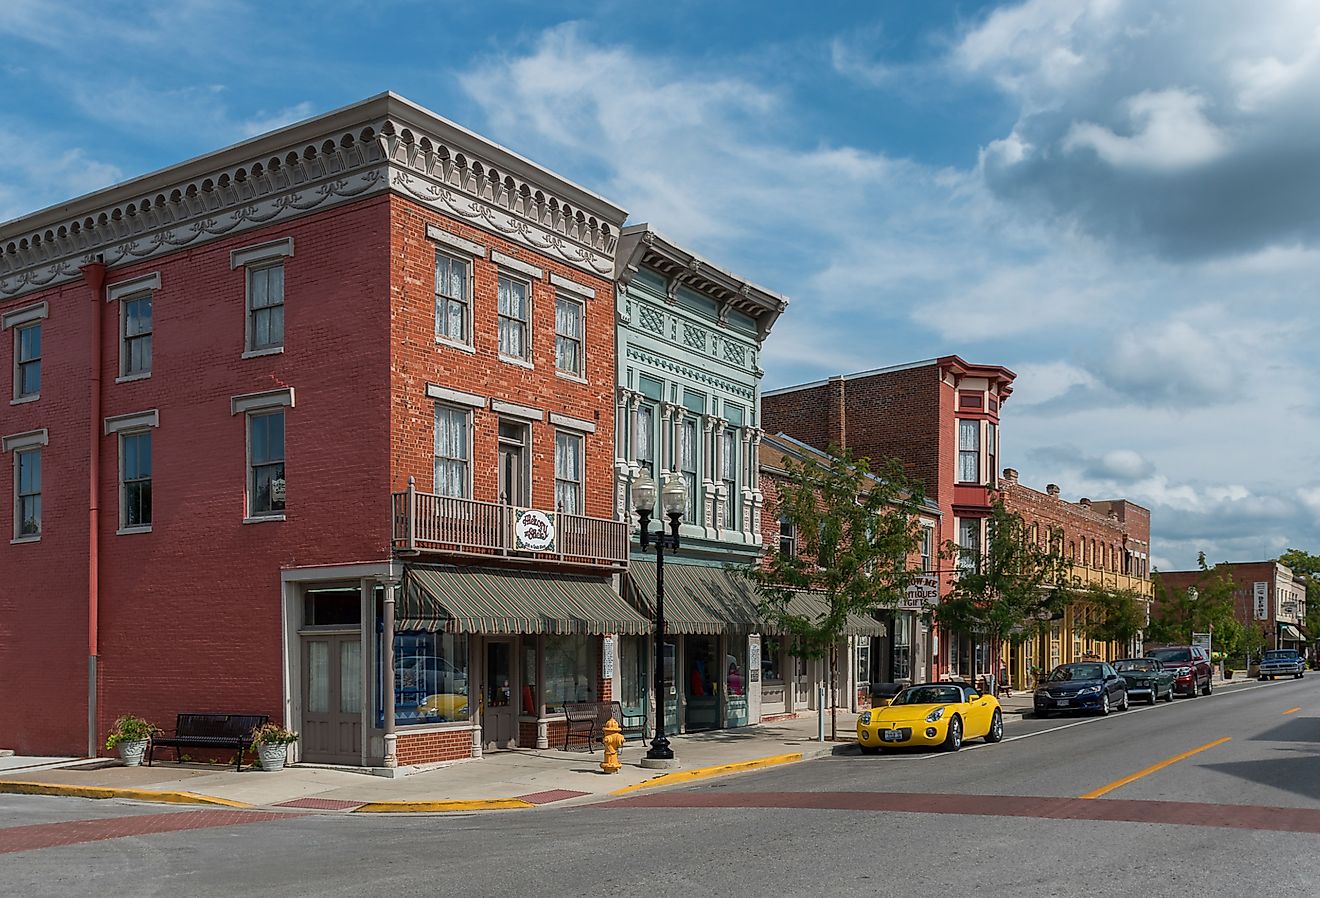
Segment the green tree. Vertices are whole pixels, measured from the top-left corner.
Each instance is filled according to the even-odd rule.
[[[1009,512],[1001,502],[995,501],[989,522],[985,555],[964,549],[953,542],[946,545],[944,554],[955,559],[961,571],[953,591],[936,607],[934,616],[941,626],[959,632],[983,635],[991,641],[995,670],[1002,666],[1002,645],[1007,641],[1018,643],[1029,639],[1060,617],[1077,596],[1078,583],[1062,553],[1062,537],[1057,531],[1049,534],[1047,547],[1030,538],[1027,527],[1019,515]]]
[[[1295,580],[1300,582],[1306,587],[1306,607],[1304,625],[1308,639],[1313,642],[1320,637],[1320,555],[1311,554],[1299,549],[1290,548],[1279,557],[1279,561],[1291,569]]]
[[[1165,584],[1158,571],[1151,573],[1157,609],[1153,616],[1149,634],[1151,640],[1156,643],[1190,644],[1193,632],[1233,633],[1232,622],[1236,622],[1235,605],[1235,582],[1228,571],[1216,571],[1215,567],[1207,564],[1205,555],[1202,551],[1198,556],[1199,576],[1194,586],[1178,589]]]
[[[1109,588],[1093,583],[1081,592],[1079,610],[1082,631],[1095,640],[1125,644],[1130,642],[1145,627],[1145,598],[1134,590]]]
[[[837,737],[838,644],[844,637],[850,615],[896,607],[916,571],[909,570],[907,558],[920,547],[921,529],[916,512],[923,501],[920,486],[908,479],[898,461],[887,462],[873,475],[868,458],[855,458],[848,450],[834,450],[824,459],[785,459],[786,477],[780,483],[779,513],[799,534],[799,554],[781,554],[776,546],[766,546],[760,565],[750,565],[739,569],[757,585],[762,614],[791,638],[794,653],[803,657],[828,657],[831,716],[831,740]],[[804,591],[816,592],[826,600],[823,614],[802,614],[792,599]]]

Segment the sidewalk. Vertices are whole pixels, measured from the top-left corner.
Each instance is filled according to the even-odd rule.
[[[838,721],[839,743],[816,741],[817,719],[813,716],[740,729],[671,737],[671,745],[682,766],[673,772],[644,769],[638,764],[650,745],[632,740],[621,750],[622,771],[610,776],[599,771],[603,751],[513,750],[487,753],[482,759],[453,762],[397,779],[374,776],[360,769],[297,765],[275,773],[195,763],[156,762],[154,767],[127,768],[109,760],[75,762],[55,769],[0,770],[0,793],[59,794],[247,807],[277,807],[325,811],[434,812],[528,808],[552,802],[589,801],[612,793],[675,784],[825,755],[853,741],[856,715],[840,711]]]

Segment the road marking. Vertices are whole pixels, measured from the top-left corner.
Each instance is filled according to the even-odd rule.
[[[1208,749],[1230,741],[1231,737],[1224,737],[1172,757],[1078,797],[1085,799],[1091,799],[1098,798],[1110,792],[1134,781]]]
[[[1301,710],[1300,707],[1295,707],[1282,713],[1285,715],[1289,715],[1297,712]]]

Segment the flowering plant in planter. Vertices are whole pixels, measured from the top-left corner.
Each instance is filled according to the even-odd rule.
[[[287,745],[296,742],[299,737],[297,733],[287,729],[277,723],[269,722],[259,726],[252,731],[251,742],[253,746],[266,745]]]
[[[116,720],[106,739],[105,746],[107,750],[113,749],[120,743],[144,742],[161,732],[160,728],[143,718],[132,715],[123,715]]]

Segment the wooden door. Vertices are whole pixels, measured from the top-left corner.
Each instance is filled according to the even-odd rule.
[[[362,658],[360,633],[304,636],[302,640],[302,759],[313,762],[359,765],[362,761]]]

